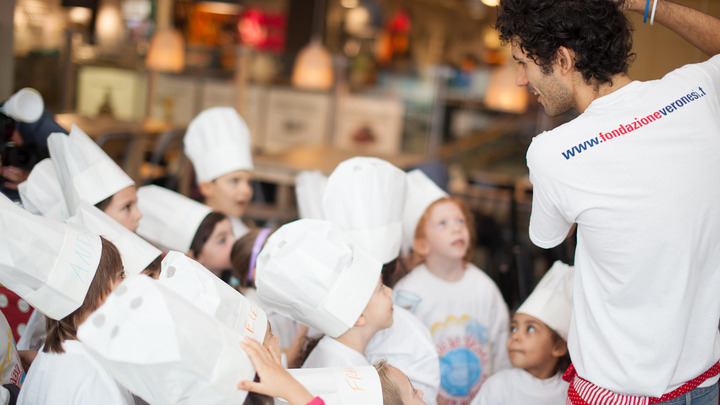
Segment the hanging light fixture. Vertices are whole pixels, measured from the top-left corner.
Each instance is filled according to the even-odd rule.
[[[294,64],[291,80],[292,84],[296,87],[315,90],[328,90],[332,88],[334,78],[332,58],[331,54],[322,44],[322,18],[324,18],[324,12],[325,2],[322,0],[316,0],[313,21],[313,34],[310,43],[300,50]]]
[[[516,72],[516,66],[512,63],[507,63],[497,67],[492,71],[488,87],[484,99],[485,106],[489,109],[514,113],[524,113],[527,107],[528,93],[525,88],[517,86],[515,82]]]

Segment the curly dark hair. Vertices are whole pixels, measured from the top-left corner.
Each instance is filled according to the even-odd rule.
[[[621,10],[625,0],[500,0],[496,25],[503,44],[516,43],[530,59],[539,65],[544,74],[550,74],[560,46],[573,50],[575,54],[575,67],[582,75],[586,83],[596,86],[606,83],[612,84],[612,75],[626,73],[635,56],[632,50],[632,24]]]

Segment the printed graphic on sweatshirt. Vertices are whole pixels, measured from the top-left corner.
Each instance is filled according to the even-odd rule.
[[[639,118],[635,117],[633,121],[621,123],[616,126],[604,131],[600,131],[598,135],[561,152],[563,157],[568,160],[604,143],[633,132],[648,125],[650,125],[695,101],[707,95],[703,88],[699,87],[693,90],[657,110]]]
[[[430,328],[433,340],[437,346],[439,352],[441,381],[438,402],[440,404],[467,405],[478,392],[483,382],[489,377],[490,363],[487,328],[467,315],[458,317],[452,316],[447,317],[445,321],[436,323]]]

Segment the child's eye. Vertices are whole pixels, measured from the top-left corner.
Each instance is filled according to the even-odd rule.
[[[517,328],[516,326],[512,326],[510,329],[511,334],[512,333],[516,333],[517,332]]]
[[[531,333],[535,332],[536,330],[537,329],[533,326],[528,326],[527,331]]]
[[[225,244],[225,243],[227,239],[224,237],[220,239],[219,243],[221,244]]]

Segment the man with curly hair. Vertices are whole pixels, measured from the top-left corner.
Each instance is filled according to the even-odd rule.
[[[532,243],[548,249],[561,243],[576,223],[578,235],[573,317],[567,343],[574,364],[565,375],[571,382],[568,397],[573,404],[629,404],[670,403],[717,404],[720,343],[718,324],[720,310],[720,76],[720,19],[668,1],[623,0],[500,0],[497,26],[518,64],[516,83],[529,89],[552,117],[575,108],[581,114],[570,122],[534,137],[526,156],[534,190],[529,232]],[[632,81],[626,73],[633,58],[632,29],[624,10],[639,12],[672,30],[712,57],[707,61],[679,68],[661,79],[646,82]]]

